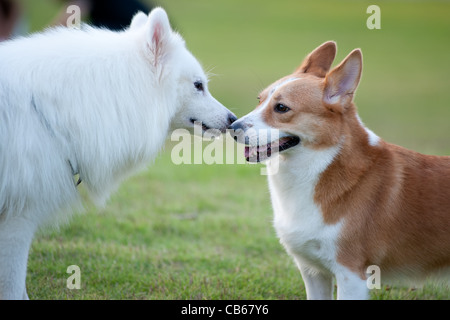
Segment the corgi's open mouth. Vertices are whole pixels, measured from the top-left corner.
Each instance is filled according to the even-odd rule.
[[[287,150],[299,144],[300,142],[300,138],[296,136],[287,136],[289,137],[284,137],[277,140],[268,144],[260,146],[245,146],[245,155],[246,161],[251,162],[260,162],[265,160],[272,156],[273,154]]]

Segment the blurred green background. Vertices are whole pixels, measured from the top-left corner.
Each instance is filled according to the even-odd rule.
[[[246,165],[192,165],[176,166],[171,162],[169,145],[149,169],[124,183],[103,211],[88,206],[88,213],[74,217],[73,222],[59,231],[40,233],[33,246],[29,262],[28,287],[30,298],[115,299],[304,299],[305,293],[299,272],[279,243],[271,224],[272,214],[266,178],[259,173],[260,166]],[[338,43],[337,65],[353,48],[361,47],[364,58],[363,77],[356,95],[356,102],[361,117],[367,126],[385,140],[427,154],[450,155],[450,3],[446,1],[305,1],[293,0],[261,1],[162,0],[155,3],[166,9],[172,22],[185,39],[188,47],[211,73],[210,92],[240,118],[254,108],[258,92],[277,79],[292,72],[309,52],[328,39]],[[422,289],[384,287],[371,293],[374,299],[450,299],[448,290],[428,284]],[[56,1],[26,0],[26,4],[31,30],[38,31],[53,19],[60,4]],[[65,289],[66,268],[73,263],[79,265],[82,273],[82,290]],[[381,30],[370,30],[366,27],[367,7],[376,3],[381,9]]]

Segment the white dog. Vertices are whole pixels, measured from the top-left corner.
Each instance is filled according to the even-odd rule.
[[[78,174],[95,203],[102,204],[123,179],[150,162],[162,147],[169,131],[175,128],[191,128],[201,123],[203,130],[214,128],[223,132],[237,118],[209,94],[206,75],[198,62],[186,48],[183,39],[171,29],[167,15],[163,9],[157,8],[148,15],[138,13],[127,30],[117,32],[85,26],[82,30],[57,28],[25,38],[9,41],[0,45],[0,298],[9,299],[28,298],[25,284],[28,252],[35,231],[41,226],[59,223],[69,217],[68,213],[82,207],[74,175]]]

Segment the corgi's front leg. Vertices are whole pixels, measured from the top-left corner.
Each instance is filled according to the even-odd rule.
[[[359,275],[345,268],[340,268],[339,272],[336,273],[337,293],[337,300],[365,300],[369,299],[369,289],[367,285],[367,281],[365,279],[361,279]]]
[[[304,266],[297,262],[297,266],[299,267],[305,287],[307,295],[307,300],[333,300],[333,278],[331,274],[324,273],[317,271],[311,269]]]

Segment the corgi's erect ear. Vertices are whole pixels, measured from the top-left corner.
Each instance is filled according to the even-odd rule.
[[[310,73],[315,75],[319,77],[324,77],[329,70],[333,62],[336,55],[337,47],[335,41],[329,41],[322,44],[309,54],[295,72],[296,73]]]
[[[356,90],[359,83],[362,71],[362,53],[360,49],[355,49],[336,67],[326,75],[325,82],[325,86],[323,99],[326,104],[343,111],[348,104],[352,102],[354,93]]]
[[[172,31],[167,14],[164,9],[158,7],[154,9],[150,12],[146,26],[147,30],[147,46],[150,52],[151,57],[153,65],[156,66],[161,63],[165,55],[169,45]]]

